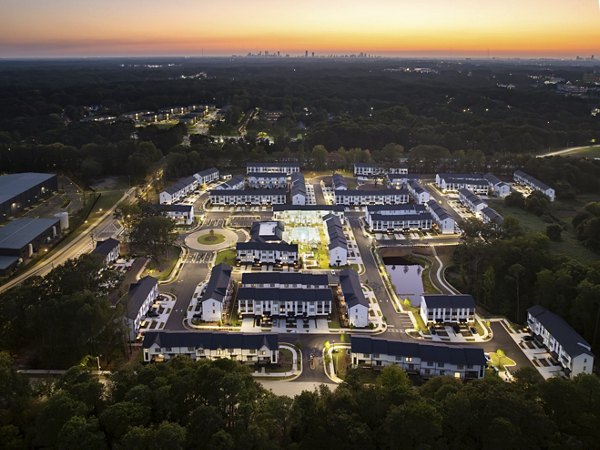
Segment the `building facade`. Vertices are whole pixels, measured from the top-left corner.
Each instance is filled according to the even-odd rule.
[[[252,189],[283,189],[287,188],[287,176],[282,173],[262,173],[257,172],[248,174],[247,179],[248,187]]]
[[[471,295],[462,294],[460,295],[421,295],[420,315],[425,324],[440,323],[473,323],[475,320],[475,301]]]
[[[145,333],[142,345],[144,362],[162,362],[181,355],[189,357],[194,360],[206,360],[229,359],[247,364],[276,364],[279,360],[279,352],[278,335],[274,333],[257,333],[251,334],[208,331],[153,331]]]
[[[584,339],[569,325],[559,316],[553,313],[540,305],[536,305],[529,308],[527,312],[527,323],[536,340],[545,347],[553,354],[568,376],[572,378],[580,374],[591,374],[593,369],[594,360],[591,345]]]
[[[483,349],[472,347],[449,346],[408,342],[363,336],[351,335],[351,351],[352,367],[366,366],[371,367],[384,367],[388,365],[397,365],[407,372],[418,374],[424,378],[439,376],[448,376],[463,380],[480,379],[485,377],[486,361]]]
[[[513,175],[513,178],[516,183],[527,186],[532,189],[539,191],[543,193],[548,197],[551,202],[554,202],[556,197],[555,190],[539,180],[528,174],[520,170],[516,170]]]
[[[146,316],[152,305],[156,300],[158,296],[158,280],[152,276],[147,276],[130,285],[126,307],[126,319],[130,334],[130,340],[133,341],[137,339],[143,318]]]
[[[228,304],[231,300],[232,290],[231,267],[222,263],[213,267],[209,280],[199,302],[202,306],[202,320],[206,322],[217,322],[221,321],[227,309]]]
[[[369,302],[366,298],[363,292],[359,277],[357,272],[351,269],[345,269],[339,273],[341,302],[342,310],[346,311],[348,322],[351,327],[362,328],[368,327],[369,323]]]
[[[434,200],[430,200],[426,205],[440,233],[445,234],[452,234],[456,232],[456,222],[452,216],[441,206]]]
[[[297,266],[299,258],[297,244],[289,244],[285,242],[273,242],[273,243],[253,241],[247,242],[238,242],[236,245],[236,262],[238,265],[255,264],[265,264],[278,265]]]
[[[384,204],[405,204],[409,202],[410,198],[408,190],[386,189],[381,190],[342,190],[334,191],[335,195],[335,202],[337,205],[352,206],[358,206]]]
[[[283,173],[289,175],[296,172],[300,172],[300,166],[296,163],[279,163],[272,162],[268,163],[247,163],[247,174],[258,173]]]
[[[343,228],[343,224],[340,218],[337,215],[329,214],[323,218],[326,234],[328,238],[329,262],[330,267],[336,267],[348,265],[348,243]]]
[[[209,194],[210,201],[212,205],[221,206],[232,206],[255,205],[270,206],[268,205],[286,204],[287,193],[285,189],[255,189],[253,190],[212,190]]]

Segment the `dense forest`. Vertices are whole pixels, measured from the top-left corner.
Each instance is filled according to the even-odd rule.
[[[436,377],[415,388],[405,372],[395,366],[385,367],[372,384],[361,382],[361,369],[350,371],[347,380],[333,392],[325,387],[312,392],[306,391],[294,398],[276,396],[262,388],[252,377],[247,368],[228,360],[194,362],[184,357],[166,363],[132,367],[112,374],[105,385],[87,367],[88,361],[70,369],[60,380],[35,383],[31,388],[25,378],[15,372],[8,354],[0,353],[0,372],[3,382],[0,388],[0,446],[7,449],[39,448],[82,449],[235,449],[389,449],[412,448],[435,449],[488,449],[597,448],[600,437],[600,382],[597,376],[583,375],[574,380],[554,379],[544,382],[532,368],[517,372],[515,383],[506,383],[491,375],[482,380],[466,383],[447,377]]]
[[[361,150],[369,154],[363,158],[379,160],[380,152],[391,142],[405,149],[414,172],[467,168],[472,156],[486,168],[504,173],[528,159],[520,157],[549,149],[589,143],[596,139],[600,118],[589,115],[599,100],[560,95],[555,88],[533,80],[557,75],[576,82],[587,68],[522,63],[457,61],[453,62],[380,60],[360,61],[255,61],[240,59],[175,60],[154,62],[151,69],[142,60],[50,61],[41,63],[5,62],[0,66],[0,162],[4,171],[18,171],[28,164],[31,170],[56,170],[79,174],[85,181],[108,175],[127,175],[136,179],[142,178],[154,162],[167,155],[170,175],[179,176],[181,166],[196,170],[211,165],[234,169],[249,159],[292,157],[309,166],[335,168],[341,159],[335,155],[323,164],[312,155],[314,147],[323,146],[330,152]],[[250,123],[244,140],[214,143],[202,137],[194,137],[189,147],[181,146],[187,128],[181,124],[168,129],[151,126],[136,129],[131,121],[97,122],[80,120],[96,115],[119,116],[135,110],[157,110],[170,105],[211,104],[223,109],[226,129],[235,129],[246,112],[258,108],[282,113],[274,124],[259,118]],[[394,70],[399,64],[433,68],[435,72],[427,74]],[[257,143],[256,136],[262,130],[274,135],[274,144]],[[208,76],[195,79],[181,78],[201,72]],[[516,89],[501,88],[510,82]]]

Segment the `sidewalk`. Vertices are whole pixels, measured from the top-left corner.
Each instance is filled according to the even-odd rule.
[[[256,371],[251,374],[257,378],[290,378],[285,380],[280,380],[287,382],[292,381],[300,376],[303,370],[303,363],[302,359],[301,354],[292,344],[284,343],[280,343],[279,349],[285,349],[289,350],[292,354],[292,370],[287,372],[275,372],[267,373],[263,371]]]

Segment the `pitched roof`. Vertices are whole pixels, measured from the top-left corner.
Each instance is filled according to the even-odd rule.
[[[572,357],[585,353],[586,354],[593,355],[591,351],[591,345],[570,326],[564,319],[540,305],[536,305],[531,307],[527,310],[529,314],[537,319],[540,323],[560,344],[567,353]]]
[[[169,204],[171,205],[163,204],[157,204],[159,205],[154,205],[159,212],[175,212],[186,213],[190,214],[193,210],[193,205],[175,204]]]
[[[408,342],[363,336],[351,335],[351,349],[352,353],[374,354],[420,358],[422,361],[453,364],[458,365],[473,365],[486,366],[486,361],[483,349],[475,347],[467,347],[427,344],[423,344],[414,342]]]
[[[238,242],[236,245],[236,250],[248,250],[271,251],[279,251],[298,252],[298,244],[289,244],[285,242],[270,242],[250,241],[248,242]]]
[[[389,212],[393,213],[402,214],[420,214],[426,212],[425,206],[420,204],[398,204],[396,205],[367,205],[366,210],[368,214]]]
[[[20,173],[8,174],[0,176],[0,195],[5,196],[9,199],[14,197],[53,178],[57,178],[55,174],[39,173],[28,172],[24,173]]]
[[[531,184],[535,186],[539,189],[544,191],[552,189],[552,188],[536,178],[520,170],[518,170],[514,172],[514,176],[517,176],[522,178],[526,180]]]
[[[329,249],[339,247],[347,249],[347,240],[344,234],[341,219],[336,215],[330,213],[326,215],[323,219],[326,224],[329,238]]]
[[[487,205],[488,204],[484,201],[478,196],[468,189],[464,188],[462,188],[458,190],[459,194],[463,196],[468,202],[473,204],[474,205],[479,205],[483,204]]]
[[[273,212],[296,211],[313,211],[336,212],[343,212],[345,209],[343,205],[296,205],[285,204],[281,205],[272,205]]]
[[[498,225],[502,224],[504,220],[503,216],[501,215],[493,209],[489,207],[485,207],[487,208],[482,209],[481,214],[485,216],[489,221]]]
[[[112,250],[119,247],[120,243],[117,239],[111,238],[102,241],[98,241],[95,248],[92,252],[92,254],[96,254],[106,256],[111,253]]]
[[[236,348],[247,349],[258,349],[265,347],[271,350],[277,350],[279,346],[278,339],[278,335],[274,333],[235,333],[207,331],[198,332],[198,331],[148,331],[144,333],[143,348],[149,348],[155,344],[162,348],[175,348],[188,347],[201,348],[211,350]]]
[[[359,305],[369,308],[369,302],[365,297],[362,289],[359,277],[356,271],[350,269],[346,269],[340,272],[339,277],[341,289],[344,297],[345,302],[349,308]]]
[[[312,285],[320,286],[321,285],[328,285],[328,276],[325,274],[316,274],[304,272],[247,272],[242,274],[242,285],[263,284]]]
[[[390,195],[397,196],[404,195],[409,196],[409,191],[402,189],[389,189],[367,190],[360,190],[338,190],[334,191],[336,195],[349,196],[363,197],[374,196],[381,196]]]
[[[219,302],[223,302],[231,276],[231,267],[226,264],[222,263],[213,267],[209,281],[199,302],[203,302],[206,300],[215,300]]]
[[[428,207],[432,214],[438,217],[438,221],[439,220],[453,219],[447,211],[440,205],[434,200],[430,200],[427,204]]]
[[[287,289],[273,288],[262,288],[242,287],[238,289],[237,296],[238,300],[274,301],[287,301],[310,302],[318,301],[333,302],[333,295],[331,289],[327,288],[312,289],[300,288],[291,288]]]
[[[464,308],[475,309],[475,300],[471,295],[465,294],[461,294],[459,295],[423,295],[422,298],[428,308]]]
[[[229,196],[250,195],[256,196],[261,195],[286,195],[286,189],[253,189],[249,190],[237,189],[232,189],[230,190],[213,190],[209,191],[209,196],[218,196],[225,197]]]
[[[385,214],[375,213],[370,215],[372,221],[393,221],[397,222],[416,221],[420,221],[433,220],[430,213],[425,212],[420,214]]]
[[[158,284],[158,280],[156,278],[149,276],[145,276],[145,277],[130,285],[129,290],[129,300],[127,304],[127,316],[132,319],[136,317],[144,302],[152,291]]]

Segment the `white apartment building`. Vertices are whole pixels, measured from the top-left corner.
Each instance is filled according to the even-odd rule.
[[[479,217],[482,210],[488,207],[488,204],[475,194],[471,191],[465,188],[461,188],[458,192],[459,192],[459,198],[460,202],[464,204],[471,212]]]
[[[489,182],[490,192],[497,197],[503,198],[509,195],[511,191],[511,187],[509,184],[502,181],[497,177],[491,173],[488,173],[483,176]]]
[[[208,322],[217,322],[221,321],[231,299],[232,291],[231,267],[222,263],[213,267],[209,280],[199,301],[202,306],[202,320]]]
[[[163,205],[158,205],[158,208],[162,215],[171,219],[178,225],[191,225],[194,221],[194,210],[193,205],[173,204],[165,204]]]
[[[276,364],[279,359],[279,350],[278,335],[274,333],[234,333],[210,331],[150,331],[145,333],[142,345],[144,362],[159,362],[166,361],[181,355],[189,357],[194,360],[206,360],[229,359],[248,364]]]
[[[103,257],[104,265],[107,266],[114,262],[119,258],[120,254],[120,242],[116,239],[112,238],[108,238],[108,239],[97,242],[95,249],[90,253]]]
[[[345,307],[350,326],[358,328],[366,328],[369,324],[369,302],[366,298],[363,292],[359,277],[356,271],[349,269],[345,269],[339,273],[340,287],[340,291],[342,303],[342,309]]]
[[[294,163],[280,163],[271,162],[267,163],[247,163],[247,174],[258,173],[283,173],[289,175],[296,172],[300,172],[300,168],[298,164]]]
[[[436,186],[443,191],[458,191],[461,189],[467,189],[479,195],[488,195],[490,188],[489,182],[480,174],[456,173],[438,173],[436,176]]]
[[[554,202],[556,195],[555,190],[539,180],[528,174],[520,170],[514,171],[513,177],[514,181],[519,184],[525,185],[531,188],[531,189],[539,191],[543,193],[549,198],[551,202]]]
[[[408,190],[386,189],[382,189],[380,190],[342,190],[334,191],[335,195],[335,202],[337,205],[354,206],[358,206],[384,204],[404,204],[409,202],[410,198]]]
[[[370,177],[379,176],[387,174],[399,175],[404,174],[408,174],[408,167],[393,167],[387,168],[376,164],[362,163],[354,163],[354,175],[358,177]]]
[[[251,241],[247,242],[238,242],[236,245],[236,264],[269,264],[295,266],[298,264],[299,257],[297,244],[289,244],[285,242],[266,242]]]
[[[287,193],[285,189],[254,189],[252,190],[213,190],[209,192],[210,201],[212,205],[221,206],[263,205],[267,205],[286,204]]]
[[[563,368],[568,377],[572,378],[582,373],[591,374],[593,369],[594,357],[590,344],[584,339],[569,325],[559,316],[553,313],[540,305],[531,306],[527,311],[527,323],[536,340],[543,345],[552,353]]]
[[[128,296],[128,300],[126,304],[126,312],[125,316],[129,330],[130,340],[135,341],[140,330],[142,320],[146,315],[158,296],[158,280],[152,276],[147,276],[130,285]]]
[[[283,189],[287,188],[287,176],[282,173],[260,173],[256,172],[247,175],[247,179],[248,187],[254,189]]]
[[[365,366],[378,368],[390,365],[397,365],[407,372],[419,374],[422,378],[428,378],[436,376],[448,376],[463,380],[480,379],[484,377],[487,363],[485,358],[483,349],[475,347],[466,347],[426,344],[415,342],[406,342],[395,340],[389,340],[367,336],[351,335],[351,351],[352,367],[358,367]]]
[[[305,178],[301,173],[297,172],[291,175],[290,188],[290,196],[292,205],[306,205],[307,198]]]
[[[432,217],[438,228],[440,233],[445,234],[452,234],[456,232],[456,223],[453,217],[441,206],[434,200],[430,200],[426,205]]]
[[[411,197],[415,203],[423,205],[427,203],[430,199],[430,195],[429,191],[424,188],[417,180],[410,180],[407,184],[407,188],[409,193]]]
[[[193,175],[197,181],[199,186],[208,184],[219,179],[219,170],[213,167],[208,169],[204,170]]]
[[[475,301],[471,295],[421,295],[420,315],[425,324],[438,323],[471,323],[475,321]]]
[[[291,223],[305,225],[318,225],[323,223],[324,217],[330,214],[337,215],[342,221],[344,218],[344,205],[273,205],[273,219],[285,223]]]
[[[346,237],[343,230],[343,224],[340,218],[333,214],[329,214],[323,218],[326,234],[328,238],[329,262],[330,267],[343,266],[348,265],[348,245]]]

